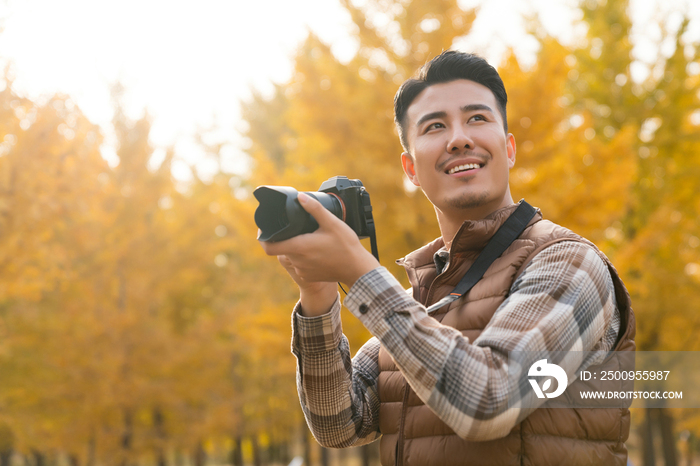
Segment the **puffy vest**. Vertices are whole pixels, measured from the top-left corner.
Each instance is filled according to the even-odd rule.
[[[482,465],[555,466],[626,465],[627,451],[624,443],[628,437],[630,425],[629,409],[623,408],[538,408],[501,439],[485,441],[466,441],[459,437],[426,406],[410,387],[383,347],[380,351],[378,388],[380,400],[381,464],[415,466]],[[556,242],[577,241],[592,245],[610,269],[621,320],[615,351],[634,351],[635,322],[628,293],[610,261],[591,243],[567,229],[544,220],[538,212],[521,236],[495,261],[468,294],[431,315],[438,320],[461,331],[470,341],[474,341],[488,324],[496,310],[506,298],[513,283],[537,253]],[[495,212],[485,219],[465,222],[454,238],[450,251],[450,267],[438,277],[432,255],[444,245],[440,238],[398,261],[406,269],[415,299],[428,306],[451,292],[496,231],[514,210],[514,205]],[[586,384],[578,379],[573,384]]]

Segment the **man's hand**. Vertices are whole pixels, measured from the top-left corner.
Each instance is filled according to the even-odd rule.
[[[352,286],[359,277],[379,266],[378,261],[363,247],[354,231],[347,225],[322,206],[319,202],[303,193],[299,193],[298,199],[301,205],[319,223],[319,228],[312,233],[300,235],[281,242],[260,242],[267,255],[275,255],[299,286],[302,298],[302,306],[305,315],[315,315],[311,308],[321,307],[321,301],[327,305],[323,312],[327,312],[336,297],[336,281]],[[328,302],[332,293],[333,300]]]

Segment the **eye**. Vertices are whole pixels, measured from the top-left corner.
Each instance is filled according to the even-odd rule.
[[[443,123],[439,122],[436,122],[432,123],[426,127],[425,132],[428,132],[435,129],[445,128],[445,126]]]
[[[470,117],[469,121],[488,121],[486,117],[484,115],[478,114],[471,117]]]

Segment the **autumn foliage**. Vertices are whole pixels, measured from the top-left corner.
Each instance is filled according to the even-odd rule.
[[[393,125],[392,100],[398,86],[426,61],[469,33],[478,11],[462,11],[455,0],[367,1],[361,8],[341,0],[354,22],[358,51],[349,61],[341,61],[312,33],[297,51],[292,79],[276,85],[272,96],[257,95],[242,104],[252,169],[246,176],[222,172],[203,180],[196,173],[186,186],[172,178],[171,164],[178,156],[171,149],[154,169],[149,118],[132,121],[122,113],[116,91],[113,129],[118,139],[119,164],[113,168],[101,157],[103,130],[90,123],[67,95],[36,103],[16,94],[9,80],[0,95],[0,465],[12,452],[33,458],[64,457],[74,464],[163,464],[186,456],[198,463],[206,456],[239,464],[242,458],[288,462],[291,443],[298,442],[302,419],[295,390],[295,362],[289,351],[290,311],[298,295],[288,277],[257,245],[252,188],[263,183],[315,191],[325,179],[339,174],[361,179],[372,196],[382,262],[401,280],[406,280],[394,260],[439,235],[431,204],[405,180],[398,161],[402,150]],[[509,93],[508,124],[517,141],[517,162],[510,175],[513,195],[541,208],[545,216],[578,232],[597,243],[613,261],[630,290],[638,324],[639,349],[699,351],[700,310],[700,200],[695,191],[700,178],[700,44],[687,40],[688,20],[665,32],[663,42],[673,44],[652,63],[641,63],[633,57],[626,0],[588,1],[579,6],[588,32],[576,45],[566,45],[542,32],[533,32],[541,45],[534,64],[525,68],[512,53],[498,65]],[[344,314],[345,330],[355,350],[369,335],[357,321]],[[690,413],[676,412],[676,428],[700,435],[700,420]],[[652,429],[641,411],[633,418],[641,437]],[[632,74],[635,66],[648,70],[646,77]],[[219,157],[218,148],[210,148],[210,157]]]

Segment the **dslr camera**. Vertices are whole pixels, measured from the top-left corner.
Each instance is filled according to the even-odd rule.
[[[255,212],[255,221],[260,230],[258,240],[269,242],[282,241],[298,235],[315,231],[319,226],[313,217],[305,211],[297,199],[298,191],[292,187],[278,186],[259,186],[253,193],[260,204]],[[378,260],[375,229],[369,194],[360,180],[348,178],[344,176],[335,176],[322,183],[318,192],[304,192],[308,195],[319,201],[324,207],[352,228],[360,239],[370,237],[372,245],[372,252]]]

